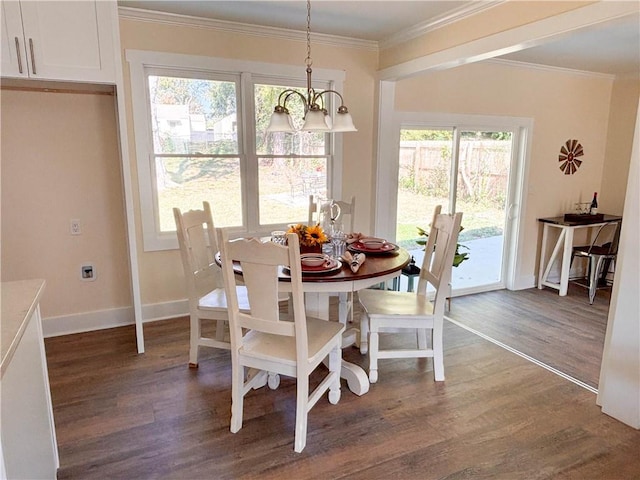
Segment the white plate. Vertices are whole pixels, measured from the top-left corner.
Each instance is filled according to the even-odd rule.
[[[314,253],[307,254],[301,254],[301,263],[303,268],[318,268],[326,263],[328,268],[330,263],[330,259],[327,255]]]
[[[318,267],[309,267],[302,265],[302,275],[318,275],[334,273],[339,271],[342,267],[342,262],[333,258],[329,258],[329,262]],[[290,273],[289,269],[285,267],[284,272],[288,274]]]

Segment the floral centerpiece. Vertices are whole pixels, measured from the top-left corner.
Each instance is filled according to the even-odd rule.
[[[296,233],[299,239],[300,249],[302,253],[322,252],[322,244],[328,242],[328,238],[320,225],[309,226],[301,224],[291,225],[287,232],[288,233]]]

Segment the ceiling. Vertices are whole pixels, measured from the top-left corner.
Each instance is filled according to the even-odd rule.
[[[490,6],[497,1],[421,1],[417,0],[405,1],[370,0],[366,1],[315,0],[311,5],[311,32],[378,42],[390,41],[412,29],[428,25],[435,26]],[[603,24],[599,24],[577,31],[547,43],[501,57],[510,60],[608,74],[638,73],[640,69],[640,15],[632,15]],[[264,1],[241,0],[229,1],[208,0],[204,1],[178,0],[118,0],[118,6],[158,11],[176,14],[303,31],[306,29],[306,2],[297,0],[281,1],[270,0]]]

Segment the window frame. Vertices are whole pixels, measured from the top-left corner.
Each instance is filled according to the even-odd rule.
[[[243,226],[234,229],[233,236],[260,236],[268,234],[269,226],[259,226],[258,157],[255,146],[255,117],[253,95],[253,85],[268,83],[296,86],[306,86],[306,74],[302,66],[296,66],[201,56],[134,50],[125,50],[125,57],[129,65],[140,211],[140,221],[142,229],[144,251],[156,251],[178,249],[178,244],[175,232],[161,232],[159,226],[152,130],[149,106],[150,102],[147,77],[150,72],[154,75],[182,75],[186,77],[219,80],[236,79],[239,90],[237,99],[238,125],[238,156],[240,160]],[[332,197],[341,195],[342,185],[342,135],[327,134],[327,194]],[[330,88],[342,94],[345,72],[340,70],[314,69],[314,88]]]

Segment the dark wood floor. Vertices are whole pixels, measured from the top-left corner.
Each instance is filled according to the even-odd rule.
[[[560,297],[555,289],[530,289],[518,291],[501,290],[480,294],[454,298],[448,317],[513,348],[596,389],[598,385],[609,306],[609,291],[599,291],[593,305],[589,305],[587,290],[570,284],[567,297]]]
[[[294,479],[616,479],[640,479],[640,433],[601,413],[594,394],[446,321],[445,354],[446,382],[434,383],[430,360],[397,359],[380,362],[380,379],[365,396],[357,397],[344,386],[338,406],[323,399],[310,411],[307,447],[300,455],[293,452],[295,384],[285,378],[277,391],[262,389],[250,392],[245,403],[245,427],[237,434],[230,434],[230,361],[228,352],[206,349],[198,370],[187,369],[188,323],[184,318],[145,325],[146,354],[136,355],[133,326],[47,339],[46,345],[61,463],[58,479],[225,479],[229,478]],[[347,348],[343,356],[366,367],[366,361],[355,348]],[[455,298],[452,313],[473,307],[461,298]]]

